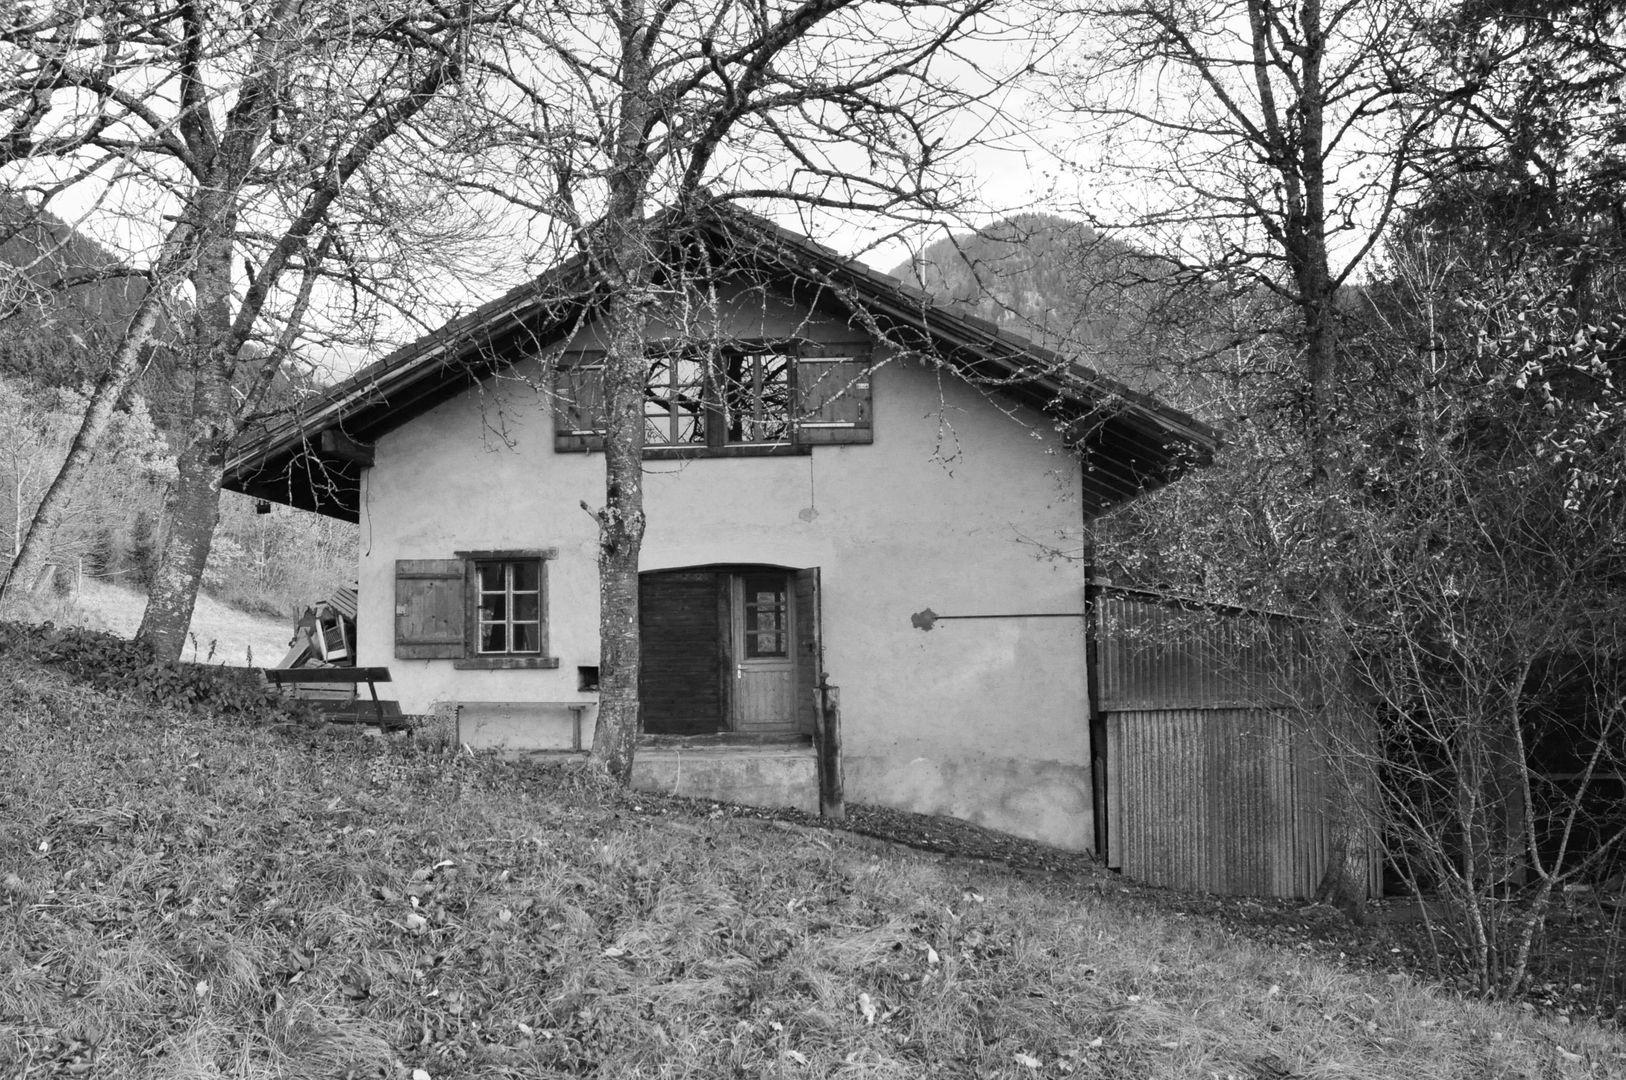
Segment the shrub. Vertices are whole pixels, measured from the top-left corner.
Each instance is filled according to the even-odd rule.
[[[100,689],[130,693],[156,704],[190,706],[218,718],[238,720],[251,724],[283,722],[291,715],[281,700],[252,669],[158,660],[145,645],[101,632],[74,628],[61,628],[49,623],[42,626],[0,625],[0,645],[6,653],[30,656],[42,663],[61,668],[90,685]]]

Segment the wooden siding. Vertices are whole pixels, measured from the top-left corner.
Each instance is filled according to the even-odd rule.
[[[795,690],[795,670],[788,663],[781,668],[749,670],[745,676],[736,680],[737,731],[757,735],[788,735],[797,733],[798,729],[792,703]]]
[[[725,670],[719,614],[719,574],[708,572],[647,573],[640,578],[640,627],[643,657],[640,687],[644,731],[665,734],[710,734],[724,729],[725,704],[719,674]]]

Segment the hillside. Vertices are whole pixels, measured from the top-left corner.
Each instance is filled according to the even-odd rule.
[[[76,388],[93,382],[146,292],[142,278],[115,274],[121,259],[50,212],[36,209],[15,192],[0,192],[0,293],[4,330],[0,335],[0,375],[21,378],[39,387]],[[139,391],[166,411],[172,396],[166,389],[173,380],[173,361],[160,346],[144,359]],[[159,339],[170,335],[161,323]]]
[[[27,522],[63,460],[83,412],[86,388],[101,374],[145,291],[138,277],[102,276],[120,264],[117,256],[53,215],[35,210],[17,193],[0,193],[0,400],[0,554],[16,550],[18,526]],[[174,441],[190,413],[190,382],[174,346],[176,332],[161,323],[157,344],[142,361],[140,376],[122,404],[110,434],[49,542],[55,592],[66,593],[91,580],[143,589],[165,531],[164,494],[173,475]],[[270,514],[256,514],[249,499],[227,493],[204,588],[237,606],[284,618],[353,579],[354,527],[279,508]],[[283,378],[274,386],[267,407],[287,407],[299,396],[295,380]]]
[[[1050,215],[1023,213],[977,232],[941,239],[926,247],[917,258],[892,270],[892,274],[932,295],[937,301],[979,317],[1057,351],[1074,355],[1096,370],[1148,391],[1164,382],[1162,357],[1178,342],[1182,322],[1166,266],[1078,222]]]
[[[1626,1044],[1618,1033],[1451,998],[1406,975],[1345,970],[1310,947],[1259,946],[1223,923],[1162,908],[1155,891],[1127,889],[1096,870],[1031,874],[984,862],[929,857],[833,831],[599,788],[578,770],[442,752],[433,746],[331,738],[254,711],[239,683],[204,694],[193,710],[142,703],[130,691],[151,676],[120,675],[117,650],[67,638],[46,644],[56,668],[25,657],[36,638],[0,629],[0,856],[0,1060],[19,1076],[496,1078],[511,1077],[1319,1077],[1495,1080],[1626,1076]],[[92,689],[61,665],[125,687],[115,695]]]

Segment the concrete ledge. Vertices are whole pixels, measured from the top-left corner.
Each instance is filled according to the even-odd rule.
[[[635,789],[664,794],[766,807],[784,807],[818,813],[817,762],[811,747],[802,745],[641,746],[635,755],[632,784]]]

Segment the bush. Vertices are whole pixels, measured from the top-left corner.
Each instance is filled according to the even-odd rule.
[[[218,718],[239,720],[249,724],[284,723],[290,715],[281,698],[251,669],[158,660],[145,645],[106,633],[75,628],[61,628],[49,623],[42,626],[0,625],[0,653],[31,657],[44,664],[62,668],[87,684],[103,690],[131,693],[154,704],[192,707]]]

